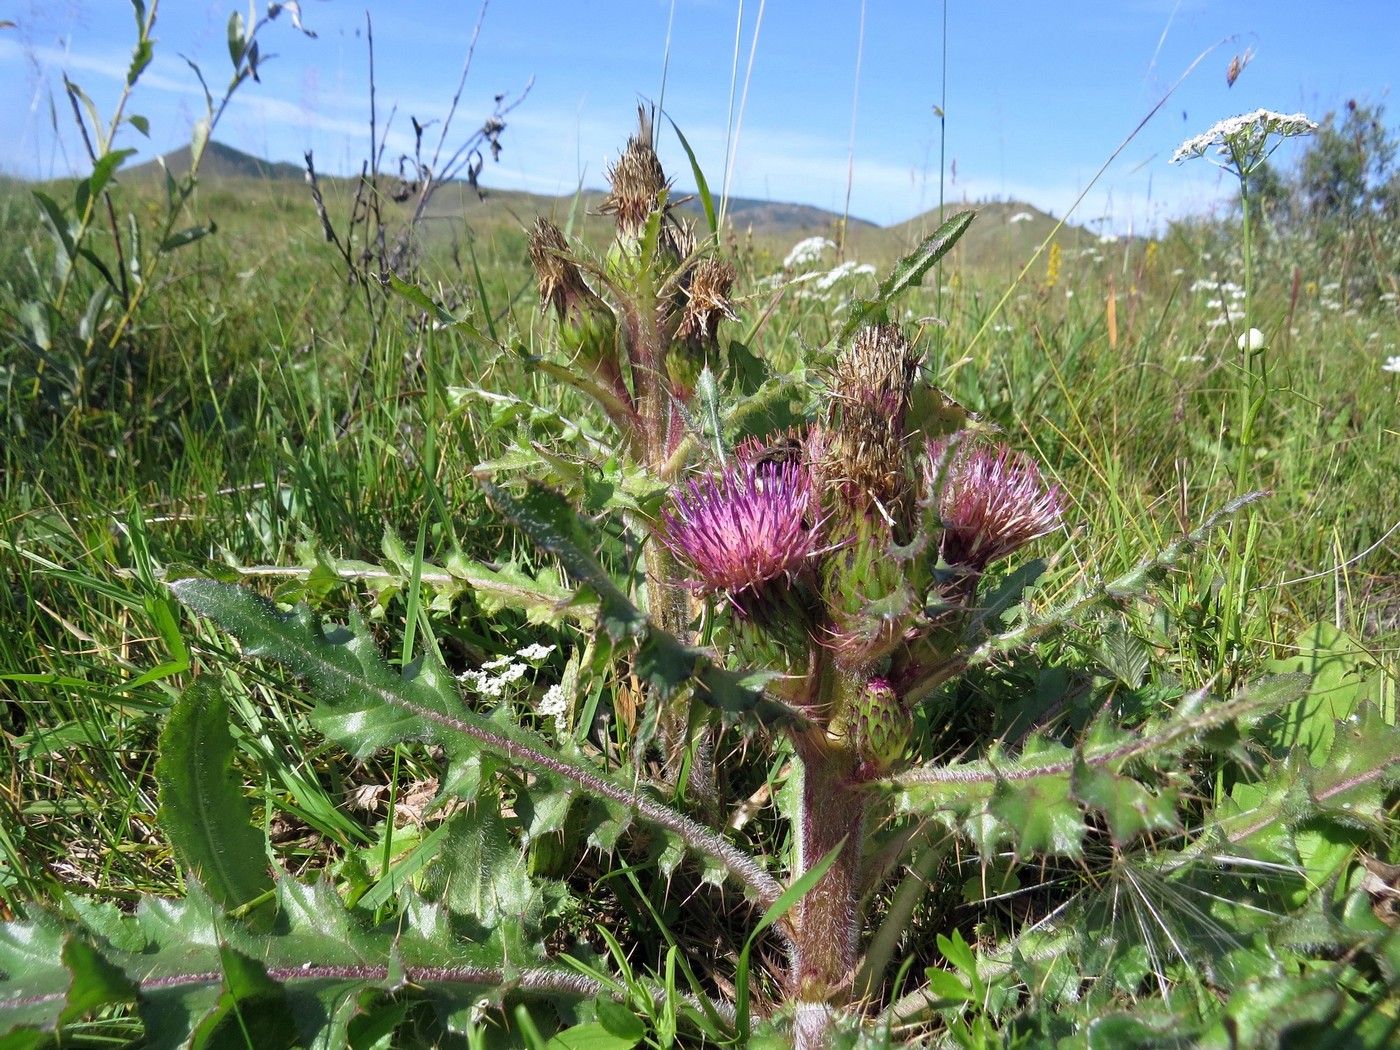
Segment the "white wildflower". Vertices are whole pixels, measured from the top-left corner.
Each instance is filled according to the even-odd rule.
[[[1382,367],[1383,371],[1394,373],[1400,373],[1400,356],[1394,355],[1388,357]]]
[[[511,657],[504,655],[482,664],[481,670],[486,671],[497,670],[507,666],[512,662]]]
[[[1008,219],[1008,223],[1012,224],[1029,221],[1033,221],[1033,215],[1029,212],[1022,211],[1013,215]]]
[[[819,260],[824,252],[828,250],[834,250],[836,246],[834,242],[822,236],[813,236],[805,239],[794,245],[784,260],[784,268],[789,269]]]
[[[553,645],[544,646],[538,643],[532,643],[516,651],[516,655],[528,661],[535,661],[542,660],[557,648]]]
[[[1227,163],[1212,162],[1242,175],[1249,173],[1285,139],[1312,134],[1319,126],[1301,113],[1286,115],[1261,108],[1253,112],[1219,121],[1204,133],[1187,140],[1172,154],[1171,163],[1207,156],[1212,150],[1216,156],[1224,157]]]
[[[538,714],[543,717],[552,718],[554,722],[556,734],[563,736],[567,731],[568,700],[561,685],[555,684],[547,689],[538,706]]]
[[[833,270],[824,274],[816,281],[816,285],[820,290],[825,291],[838,281],[843,280],[855,273],[855,263],[853,259],[848,259]]]

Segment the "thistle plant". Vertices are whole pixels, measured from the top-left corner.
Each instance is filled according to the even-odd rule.
[[[180,898],[143,896],[130,913],[74,893],[57,909],[26,909],[0,929],[0,1042],[29,1046],[115,1016],[153,1045],[406,1045],[878,1047],[925,1037],[949,1043],[1262,1045],[1289,1024],[1385,1046],[1400,952],[1370,908],[1354,847],[1390,820],[1400,775],[1400,731],[1366,700],[1394,687],[1365,653],[1335,648],[1315,687],[1296,661],[1231,693],[1193,692],[1150,667],[1148,645],[1130,631],[1149,593],[1259,493],[1248,494],[1113,578],[1032,557],[1089,504],[1013,440],[989,429],[947,432],[919,347],[891,310],[969,225],[959,215],[894,267],[871,299],[851,302],[840,333],[807,372],[738,380],[720,336],[741,308],[735,270],[679,219],[646,119],[609,175],[616,237],[601,257],[587,254],[546,221],[535,226],[528,246],[553,330],[525,363],[591,398],[607,426],[577,425],[593,461],[535,442],[473,472],[496,515],[540,553],[540,563],[428,561],[426,527],[413,553],[386,535],[383,603],[403,586],[406,631],[392,664],[360,615],[341,624],[217,579],[170,574],[148,603],[176,654],[140,678],[185,679],[160,737],[158,830],[189,880]],[[266,761],[243,713],[287,675],[303,680],[314,775],[406,759],[431,830],[404,836],[387,819],[369,849],[349,846],[311,880],[285,870],[235,771]],[[489,660],[450,602],[466,591],[492,616],[508,607],[559,647],[513,642]],[[614,732],[631,704],[665,748],[660,768]],[[677,912],[719,916],[701,943],[673,931]],[[996,912],[1019,871],[1043,873],[1003,922]],[[219,632],[229,632],[265,671],[243,668]],[[1140,887],[1169,890],[1182,924]]]
[[[919,357],[896,325],[884,324],[860,330],[830,371],[827,414],[812,424],[791,459],[755,465],[742,451],[719,474],[678,487],[664,516],[661,536],[704,592],[723,594],[742,629],[774,640],[771,691],[801,715],[786,731],[800,771],[791,872],[796,880],[820,872],[795,910],[785,988],[792,1001],[795,1046],[826,1046],[834,1010],[850,1007],[860,934],[859,897],[865,872],[862,845],[875,796],[868,785],[899,768],[909,749],[915,704],[950,667],[976,601],[977,581],[989,566],[1060,524],[1063,501],[1057,489],[1045,486],[1032,462],[1005,449],[934,443],[915,429],[909,414],[920,375]]]

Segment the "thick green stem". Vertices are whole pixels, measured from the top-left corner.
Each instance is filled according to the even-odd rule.
[[[868,801],[866,791],[854,781],[855,760],[845,748],[830,748],[821,729],[796,739],[802,774],[797,833],[797,851],[792,877],[798,878],[839,847],[835,860],[797,906],[789,993],[795,1001],[794,1046],[800,1050],[828,1046],[833,1008],[849,1004],[858,942],[857,916],[863,824]]]

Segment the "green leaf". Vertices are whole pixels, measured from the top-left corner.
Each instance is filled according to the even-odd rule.
[[[33,920],[0,924],[0,1011],[0,1033],[20,1028],[32,1032],[54,1030],[63,1016],[73,984],[73,977],[63,964],[66,936],[65,926],[57,919],[41,913]]]
[[[1012,784],[1004,780],[997,788],[989,802],[988,810],[1007,830],[1015,829],[1014,847],[1018,854],[1037,852],[1078,856],[1085,828],[1082,810],[1071,798],[1069,776],[1057,773]],[[979,842],[984,857],[995,843]]]
[[[314,683],[317,703],[312,713],[313,723],[361,759],[377,748],[405,741],[441,742],[455,766],[482,748],[509,762],[569,781],[591,794],[665,827],[691,847],[715,859],[764,901],[777,897],[776,883],[754,860],[723,837],[583,759],[562,754],[537,735],[512,724],[485,718],[465,706],[451,674],[427,654],[397,673],[386,665],[358,615],[350,628],[325,629],[304,606],[284,614],[264,598],[242,588],[206,579],[188,578],[168,584],[179,601],[237,636],[248,655],[275,660]],[[736,693],[748,687],[738,682],[731,689]]]
[[[190,1044],[191,1050],[244,1050],[248,1047],[270,1050],[284,1050],[298,1043],[298,1028],[282,986],[270,979],[263,965],[226,945],[220,945],[219,953],[223,978],[223,986],[217,1004],[196,1026]]]
[[[718,221],[714,202],[701,166],[688,142],[676,123],[668,114],[667,118],[676,134],[688,158],[697,187],[697,192],[704,211],[707,227],[712,238],[718,235]]]
[[[525,962],[518,954],[536,931],[544,913],[543,882],[537,883],[529,874],[526,857],[504,822],[494,795],[482,794],[470,808],[459,812],[450,819],[448,834],[442,848],[425,873],[424,892],[431,899],[440,900],[452,916],[469,925],[462,928],[474,940],[479,940],[493,930],[509,926],[518,939],[510,956],[517,964]]]
[[[113,150],[98,159],[92,172],[87,179],[79,181],[75,187],[75,213],[81,217],[86,214],[89,206],[106,188],[118,167],[129,157],[137,153],[135,149]]]
[[[70,266],[76,260],[77,252],[68,221],[59,205],[48,195],[38,190],[30,191],[40,206],[42,219],[49,234],[60,254],[60,261]]]
[[[225,908],[231,909],[254,900],[271,889],[265,838],[252,827],[252,811],[233,768],[234,744],[228,728],[227,707],[211,679],[202,677],[187,687],[173,707],[160,738],[160,757],[155,768],[161,803],[157,819],[186,868],[193,871]]]
[[[1389,714],[1389,721],[1395,722],[1396,682],[1358,642],[1328,623],[1320,622],[1306,629],[1298,638],[1287,657],[1270,661],[1271,668],[1282,673],[1305,673],[1312,679],[1307,693],[1291,705],[1260,723],[1254,734],[1280,755],[1295,747],[1302,747],[1314,767],[1320,767],[1331,747],[1337,722],[1347,720],[1360,703],[1368,701]]]
[[[235,11],[231,14],[227,27],[227,38],[228,50],[233,66],[236,72],[241,69],[247,46],[245,22],[240,12]]]
[[[874,300],[854,299],[851,304],[850,314],[838,337],[838,342],[844,342],[860,327],[886,320],[891,302],[909,288],[918,285],[929,269],[950,250],[969,227],[976,214],[971,211],[963,211],[950,218],[911,252],[898,261],[891,272],[879,285]]]
[[[189,227],[173,233],[162,241],[160,251],[172,251],[201,239],[217,232],[217,223],[211,222],[206,226],[202,225]]]
[[[128,87],[134,86],[141,74],[151,62],[153,57],[153,48],[151,40],[147,38],[142,38],[133,50],[131,61],[127,73],[126,82]]]
[[[484,335],[471,324],[467,315],[458,317],[439,306],[425,290],[418,286],[404,281],[398,275],[390,273],[388,277],[388,285],[392,291],[404,299],[416,306],[442,326],[461,330],[476,342],[489,346],[496,341]]]

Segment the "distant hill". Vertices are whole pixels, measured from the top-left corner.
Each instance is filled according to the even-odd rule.
[[[573,195],[557,197],[484,186],[485,199],[464,182],[441,187],[424,216],[438,226],[455,226],[464,222],[480,230],[525,227],[543,214],[562,224],[577,207],[583,221],[575,231],[602,240],[611,235],[611,223],[597,216],[604,194],[597,189],[583,189],[577,202]],[[947,203],[942,211],[944,219],[968,207],[977,212],[977,219],[955,249],[957,258],[974,269],[1015,270],[1024,265],[1055,228],[1057,220],[1033,206],[1019,202]],[[798,240],[819,235],[834,239],[842,224],[839,214],[809,205],[731,197],[727,207],[727,222],[737,237],[748,237],[780,257]],[[938,228],[940,215],[936,209],[886,228],[853,216],[845,223],[845,240],[850,256],[877,263],[891,262]],[[204,180],[236,193],[237,183],[288,184],[286,180],[304,181],[304,170],[297,164],[266,161],[219,142],[209,143],[201,166]],[[1056,235],[1062,251],[1075,257],[1099,251],[1098,235],[1067,223]],[[190,150],[186,146],[164,156],[167,169],[179,175],[189,170]],[[158,166],[154,160],[122,171],[124,180],[160,178]],[[697,220],[704,214],[699,199],[691,199],[679,209]],[[350,180],[323,178],[328,200]]]
[[[266,161],[217,141],[210,141],[206,147],[201,166],[201,175],[210,178],[254,178],[266,180],[290,179],[303,180],[304,168],[292,163]],[[176,176],[187,174],[191,165],[191,147],[185,146],[164,155],[165,168]],[[123,176],[140,178],[160,176],[160,165],[154,160],[123,170]]]

